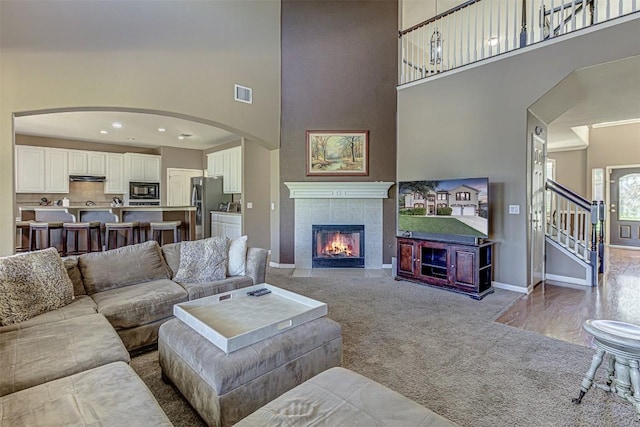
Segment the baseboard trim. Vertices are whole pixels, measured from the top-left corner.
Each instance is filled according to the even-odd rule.
[[[568,283],[583,286],[589,286],[587,280],[567,276],[563,276],[551,274],[545,274],[545,278],[546,280],[550,280]]]
[[[494,281],[492,281],[492,286],[495,288],[503,289],[507,290],[521,293],[526,294],[528,294],[532,291],[528,288],[525,288],[518,286],[513,285]]]
[[[274,262],[271,262],[269,263],[270,267],[279,268],[295,268],[295,264],[282,264]]]

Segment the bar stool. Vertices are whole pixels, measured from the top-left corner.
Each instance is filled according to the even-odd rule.
[[[25,252],[30,250],[29,236],[30,224],[34,221],[31,220],[27,221],[16,221],[16,245],[15,252]],[[24,243],[26,239],[26,244]]]
[[[63,222],[39,222],[35,221],[30,223],[29,242],[29,247],[30,251],[44,249],[51,247],[52,239],[52,232],[57,230],[62,231],[63,226]],[[54,243],[53,247],[58,247]]]
[[[149,224],[150,228],[150,232],[153,240],[157,241],[159,245],[163,245],[163,237],[164,231],[173,231],[173,243],[181,242],[180,231],[181,221],[163,221],[161,222],[152,222]]]
[[[106,249],[109,250],[113,248],[117,248],[140,242],[140,224],[137,220],[132,222],[105,223],[105,230]],[[118,238],[119,232],[124,232],[124,237],[123,244],[118,244]]]
[[[93,252],[93,231],[97,232],[97,241],[98,251],[102,251],[101,224],[100,222],[78,222],[74,223],[63,223],[63,255],[76,255]],[[79,235],[81,231],[86,231],[86,249],[81,250],[79,246]],[[74,251],[68,251],[68,243],[69,233],[73,233],[71,237],[74,239]]]
[[[572,399],[574,403],[579,404],[587,391],[594,386],[605,391],[613,393],[634,405],[637,413],[637,418],[640,419],[640,326],[618,321],[588,319],[583,324],[583,329],[593,337],[596,351],[589,369],[582,381],[578,398]],[[602,363],[604,355],[608,355],[607,378],[606,384],[598,384],[594,383],[595,372]]]

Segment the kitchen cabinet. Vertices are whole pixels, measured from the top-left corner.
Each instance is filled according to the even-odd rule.
[[[67,150],[41,147],[23,146],[18,145],[16,148],[15,164],[16,184],[16,193],[69,193],[68,161]]]
[[[50,193],[69,193],[68,155],[67,150],[61,149],[45,148],[45,192]]]
[[[480,299],[494,290],[491,285],[492,279],[492,248],[493,242],[486,242],[477,245],[447,242],[410,238],[397,238],[397,274],[396,281],[402,279],[431,285],[466,294],[475,299]]]
[[[68,150],[69,175],[81,175],[104,176],[106,172],[106,157],[105,153],[89,151],[75,150]]]
[[[160,165],[161,156],[153,155],[130,153],[125,153],[125,168],[127,181],[137,181],[160,182]]]
[[[243,174],[242,167],[242,147],[238,146],[233,148],[211,153],[207,155],[207,171],[209,176],[223,176],[223,193],[228,194],[237,194],[242,193],[242,178]]]
[[[125,179],[125,162],[123,154],[117,154],[107,153],[105,156],[105,175],[106,179],[104,187],[104,194],[123,194],[127,191]]]
[[[234,239],[242,235],[242,218],[241,214],[223,213],[211,212],[211,237],[219,236],[222,237],[227,237],[230,239]]]
[[[15,167],[16,193],[41,193],[45,191],[45,149],[41,147],[35,147],[15,145]]]
[[[239,146],[231,149],[225,150],[224,159],[223,192],[229,194],[238,193],[242,193],[242,156],[241,147]]]
[[[224,151],[220,151],[218,152],[214,152],[207,155],[207,168],[208,176],[213,177],[217,177],[224,176]]]

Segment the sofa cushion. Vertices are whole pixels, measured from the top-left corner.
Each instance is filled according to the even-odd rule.
[[[5,426],[111,426],[115,427],[126,426],[171,426],[170,422],[149,390],[128,364],[121,362],[115,362],[31,388],[0,398],[0,425]]]
[[[321,373],[292,389],[264,406],[239,422],[233,427],[304,426],[376,426],[455,427],[456,424],[392,390],[357,373],[340,367],[334,367]]]
[[[87,295],[75,296],[75,299],[69,304],[58,309],[43,313],[28,320],[18,323],[0,327],[0,333],[36,326],[73,318],[97,313],[97,308],[95,302]]]
[[[230,241],[229,246],[229,256],[227,272],[227,276],[241,276],[245,275],[248,236],[244,235]]]
[[[73,300],[73,287],[60,256],[55,248],[50,248],[43,250],[26,253],[0,258],[0,326],[9,325],[24,321],[43,313],[65,306]]]
[[[186,241],[181,243],[180,252],[180,264],[177,272],[173,279],[178,282],[205,282],[225,279],[226,275],[228,258],[228,246],[229,240],[225,237],[217,237],[193,241]]]
[[[171,278],[173,279],[179,268],[180,264],[180,250],[181,242],[168,244],[162,246],[162,253],[168,266],[171,271]]]
[[[98,313],[7,332],[0,334],[0,364],[2,371],[0,378],[0,397],[4,395],[93,368],[117,361],[130,362],[130,357],[118,335],[106,318]]]
[[[189,300],[192,300],[205,297],[246,287],[251,286],[254,284],[252,279],[247,276],[235,276],[216,281],[199,283],[186,283],[178,282],[189,294]]]
[[[173,313],[173,304],[188,301],[188,294],[180,285],[168,279],[161,279],[96,293],[91,296],[97,304],[98,312],[104,315],[109,321],[113,327],[117,329],[134,327],[170,317]]]
[[[86,295],[86,290],[85,290],[82,278],[81,273],[78,266],[78,256],[69,256],[64,258],[63,259],[65,268],[70,279],[73,285],[74,291],[74,296],[82,295]]]
[[[78,261],[83,278],[86,291],[89,295],[108,290],[154,280],[166,279],[170,278],[170,272],[161,254],[160,247],[156,241],[148,241],[140,244],[131,245],[109,251],[89,253],[79,256]]]

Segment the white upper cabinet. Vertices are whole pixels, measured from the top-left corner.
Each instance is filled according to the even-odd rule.
[[[125,163],[124,154],[117,154],[107,153],[105,156],[105,167],[106,165],[105,173],[106,179],[104,189],[105,194],[123,194],[126,192],[125,171]]]
[[[208,176],[213,177],[218,177],[224,175],[224,151],[220,151],[218,152],[214,152],[207,155]]]
[[[15,161],[16,193],[41,193],[45,191],[45,149],[42,147],[36,147],[15,145]]]
[[[61,149],[45,148],[45,192],[56,193],[69,193],[68,154],[68,150]]]
[[[88,151],[72,150],[68,150],[68,166],[70,175],[86,175],[87,173]]]
[[[238,193],[242,193],[242,148],[240,146],[211,153],[207,155],[207,168],[208,176],[223,176],[223,192],[229,194]]]
[[[68,157],[67,150],[41,147],[23,146],[16,146],[15,166],[16,180],[16,193],[69,193]]]
[[[104,176],[106,172],[106,154],[99,152],[88,152],[87,161],[87,174],[95,176]]]
[[[225,150],[224,159],[224,170],[223,193],[242,193],[242,154],[241,147],[239,146],[231,149]]]
[[[160,163],[161,156],[155,155],[129,153],[125,153],[125,159],[127,181],[137,181],[160,182],[160,169],[161,161]]]
[[[99,152],[76,150],[68,150],[69,175],[82,175],[103,176],[106,172],[106,154]]]

